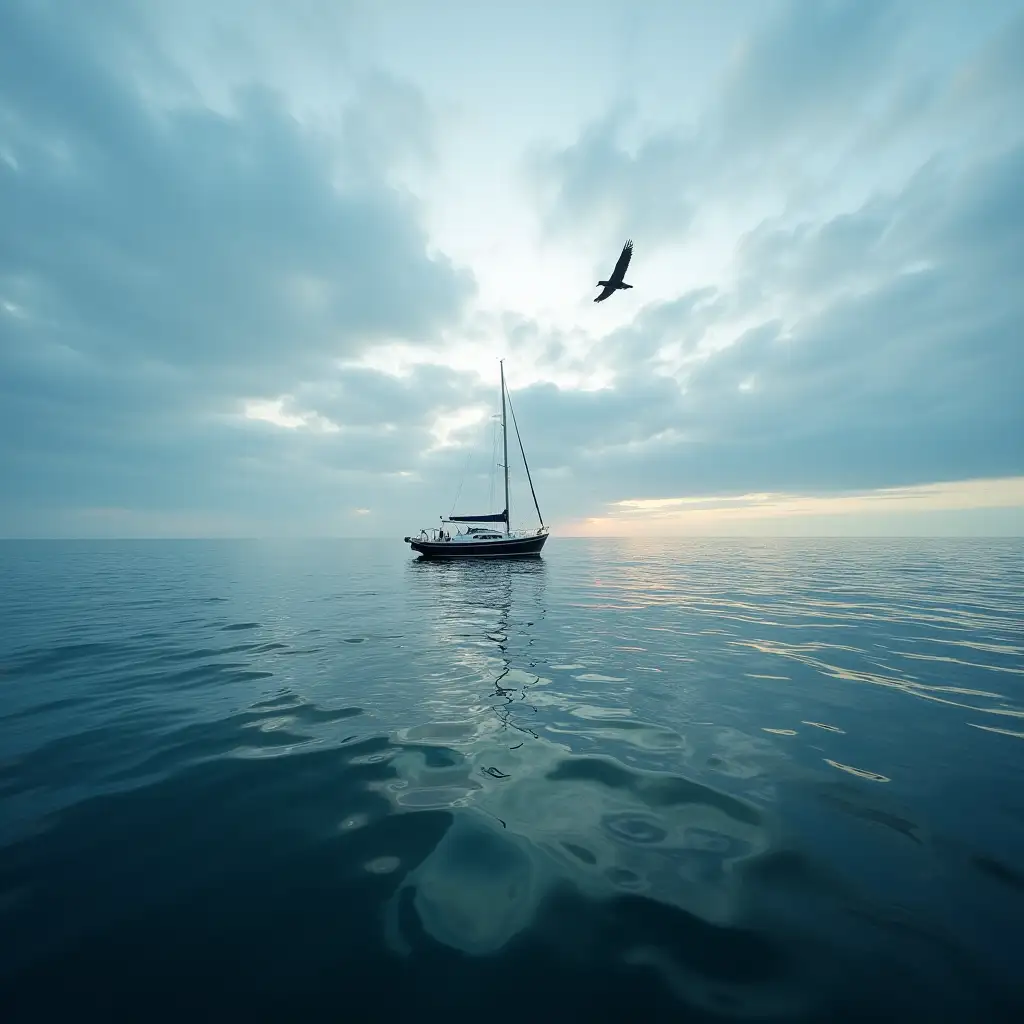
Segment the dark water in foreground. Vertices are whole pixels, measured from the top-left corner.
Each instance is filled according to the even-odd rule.
[[[1024,907],[1024,546],[1021,541],[585,542],[553,539],[542,562],[450,564],[417,563],[401,543],[0,543],[0,1019],[34,1021],[101,1011],[120,1019],[422,1019],[440,1011],[478,1020],[1005,1020],[1021,1010]]]

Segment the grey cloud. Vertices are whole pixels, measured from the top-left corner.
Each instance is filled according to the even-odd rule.
[[[103,69],[103,54],[77,51],[54,25],[43,26],[25,4],[14,4],[5,17],[0,82],[12,126],[4,143],[13,160],[1,164],[4,231],[0,262],[6,292],[27,281],[68,317],[104,331],[106,345],[136,351],[143,347],[165,359],[181,358],[252,366],[255,355],[275,376],[304,353],[338,356],[385,336],[421,340],[456,314],[472,283],[443,259],[429,260],[411,201],[379,180],[389,156],[384,128],[392,127],[406,137],[410,121],[422,124],[422,101],[406,87],[379,78],[348,114],[350,148],[341,155],[341,174],[368,165],[378,177],[361,176],[347,192],[334,187],[339,155],[294,120],[275,94],[253,86],[239,93],[238,112],[230,118],[197,108],[155,113]]]
[[[886,66],[893,56],[907,19],[904,7],[881,0],[829,0],[811,5],[794,0],[785,4],[757,37],[747,40],[742,55],[726,77],[711,131],[729,153],[750,152],[799,136],[803,139],[819,135],[822,125],[855,118],[868,93],[876,90]]]
[[[923,145],[945,145],[954,136],[968,139],[975,124],[985,127],[978,135],[1019,134],[1019,95],[1024,81],[1018,69],[1024,18],[996,4],[980,13],[990,37],[962,68],[936,67],[932,59],[944,31],[921,32],[920,24],[955,24],[963,9],[953,4],[894,4],[881,0],[832,0],[811,4],[786,1],[746,40],[728,68],[711,103],[696,125],[660,130],[632,144],[626,140],[641,127],[631,105],[622,103],[583,127],[576,141],[529,155],[524,166],[548,231],[579,237],[599,227],[609,245],[624,232],[643,238],[648,247],[680,238],[702,208],[753,192],[782,196],[797,206],[813,183],[807,179],[807,155],[826,156],[832,165],[831,184],[855,161],[898,151],[902,141],[918,121],[934,134]]]
[[[361,102],[348,105],[342,120],[342,134],[350,155],[355,154],[361,158],[372,181],[391,168],[411,161],[431,165],[436,157],[433,115],[423,96],[414,86],[378,71],[360,76]]]
[[[709,287],[691,290],[675,299],[645,305],[633,321],[597,340],[582,332],[543,327],[526,317],[506,312],[499,318],[501,331],[509,350],[519,358],[527,358],[546,370],[583,375],[597,367],[623,373],[633,371],[648,372],[660,351],[665,348],[678,356],[691,356],[699,346],[709,327],[739,307],[737,297]]]
[[[1024,205],[1018,185],[1024,164],[1024,145],[965,170],[940,166],[918,176],[899,194],[869,200],[861,210],[818,227],[762,228],[743,250],[745,272],[819,300],[820,310],[790,325],[774,318],[742,333],[732,344],[690,365],[680,384],[664,379],[655,386],[643,361],[672,330],[690,331],[694,295],[649,311],[650,333],[632,365],[624,360],[617,387],[583,396],[540,387],[516,398],[545,433],[538,465],[566,467],[573,482],[562,497],[566,511],[581,515],[597,500],[770,490],[839,491],[1024,473],[1024,355],[1019,344],[1024,302],[1016,281],[1024,261]],[[728,307],[733,298],[726,294],[704,299]],[[643,318],[631,329],[644,341]]]
[[[691,290],[676,299],[645,306],[630,324],[614,331],[602,339],[598,350],[601,356],[621,371],[629,367],[635,368],[648,364],[665,346],[676,346],[680,355],[690,354],[698,347],[708,328],[729,311],[733,303],[733,299],[710,286]]]
[[[559,467],[574,451],[599,450],[643,440],[671,425],[671,419],[664,414],[676,404],[678,389],[674,382],[664,377],[647,376],[618,381],[617,387],[598,391],[562,390],[551,384],[538,384],[514,393],[514,406],[524,432],[528,431],[528,457],[539,466]]]
[[[528,155],[526,168],[528,179],[542,200],[549,229],[557,232],[577,230],[579,225],[595,223],[613,238],[626,231],[646,238],[661,240],[677,236],[691,224],[699,197],[684,186],[693,180],[693,163],[701,154],[693,141],[671,132],[651,136],[630,153],[619,138],[626,122],[626,111],[617,109],[584,129],[578,139],[563,149],[539,148]],[[595,280],[607,274],[606,260],[594,263]]]
[[[94,336],[76,341],[120,355],[144,350],[161,360],[197,362],[277,379],[286,367],[306,370],[332,356],[356,352],[373,341],[396,336],[418,342],[456,314],[469,282],[443,261],[427,261],[414,213],[403,200],[383,188],[339,197],[332,188],[327,158],[304,144],[300,130],[270,97],[251,95],[234,123],[207,113],[179,114],[159,132],[118,141],[96,153],[82,148],[70,157],[73,167],[4,166],[2,187],[5,234],[0,264],[4,285],[17,303],[24,278],[38,285],[45,308],[38,313],[60,319],[70,332],[87,323]]]
[[[475,374],[454,372],[436,365],[418,365],[405,377],[399,378],[363,368],[349,368],[322,382],[301,386],[285,404],[284,411],[292,413],[315,412],[334,422],[356,426],[385,428],[389,426],[426,427],[440,414],[451,412],[480,401],[492,401],[494,389],[484,390]]]
[[[890,224],[891,212],[882,204],[873,202],[855,213],[840,215],[824,223],[802,223],[790,228],[782,228],[767,220],[740,241],[738,260],[748,302],[762,300],[783,290],[791,295],[807,289],[818,289],[855,284],[866,276],[877,275],[881,268],[878,246]],[[885,265],[886,272],[892,271],[891,265]]]
[[[751,294],[811,294],[873,288],[930,263],[956,270],[961,282],[958,294],[966,293],[968,282],[978,300],[986,295],[988,286],[1020,259],[1024,224],[1024,204],[1018,184],[1024,171],[1024,146],[1018,144],[965,167],[955,162],[934,159],[921,168],[900,192],[872,197],[857,212],[839,215],[824,223],[802,222],[789,226],[779,222],[765,221],[741,241],[738,254],[741,285]],[[983,315],[985,307],[977,301],[976,312]]]
[[[497,319],[495,328],[503,337],[508,351],[517,361],[521,359],[533,361],[536,365],[545,369],[579,369],[579,358],[573,355],[572,348],[590,344],[590,338],[581,331],[573,332],[557,329],[544,329],[528,317],[505,310]]]
[[[958,77],[952,88],[952,101],[968,108],[976,119],[980,114],[995,115],[992,121],[982,120],[984,128],[996,132],[1000,129],[1019,130],[1020,125],[1018,113],[1021,101],[1024,97],[1024,10],[1018,7],[1017,13],[1011,15]],[[997,3],[994,8],[1004,17],[1009,12],[1005,5]]]
[[[339,358],[352,358],[379,341],[433,342],[439,330],[456,322],[474,288],[472,276],[441,256],[430,257],[414,199],[388,182],[396,162],[430,157],[430,117],[421,96],[405,85],[370,72],[345,115],[341,149],[295,118],[274,92],[258,87],[239,88],[231,114],[190,104],[156,107],[135,87],[130,56],[153,55],[154,37],[131,19],[110,28],[119,6],[92,13],[78,34],[76,5],[18,2],[4,5],[0,18],[0,471],[10,484],[0,501],[0,529],[23,529],[28,510],[73,502],[102,505],[180,501],[183,490],[197,503],[234,500],[278,469],[284,478],[311,453],[342,474],[364,469],[403,470],[415,462],[424,434],[347,431],[333,436],[332,448],[272,427],[225,421],[244,398],[299,393],[306,381],[330,382]],[[372,380],[338,385],[360,399],[356,417],[367,424],[374,414]]]

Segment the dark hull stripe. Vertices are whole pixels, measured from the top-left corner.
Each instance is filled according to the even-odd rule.
[[[530,538],[507,541],[494,541],[483,543],[419,541],[410,539],[409,544],[413,550],[427,557],[440,558],[488,558],[539,555],[547,539],[547,535],[536,538]]]

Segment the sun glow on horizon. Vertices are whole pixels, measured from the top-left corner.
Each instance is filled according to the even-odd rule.
[[[603,536],[640,537],[749,533],[759,535],[793,531],[784,527],[812,518],[826,521],[851,517],[967,511],[987,509],[1018,510],[1024,523],[1024,476],[929,484],[832,495],[804,495],[784,493],[758,493],[621,500],[608,505],[605,514],[567,522],[560,532],[566,536],[596,537]]]

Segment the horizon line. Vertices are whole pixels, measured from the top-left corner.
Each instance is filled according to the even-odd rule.
[[[548,539],[577,540],[833,540],[855,539],[862,540],[921,540],[925,539],[946,540],[989,540],[993,539],[1024,540],[1024,533],[903,533],[881,534],[871,533],[741,534],[737,533],[699,534],[647,534],[632,536],[621,534],[570,534],[550,535]],[[155,535],[131,536],[38,536],[24,535],[0,536],[0,543],[37,542],[130,542],[161,541],[241,541],[249,542],[286,541],[381,541],[405,543],[404,539],[389,535],[287,535],[283,534],[249,535]]]

